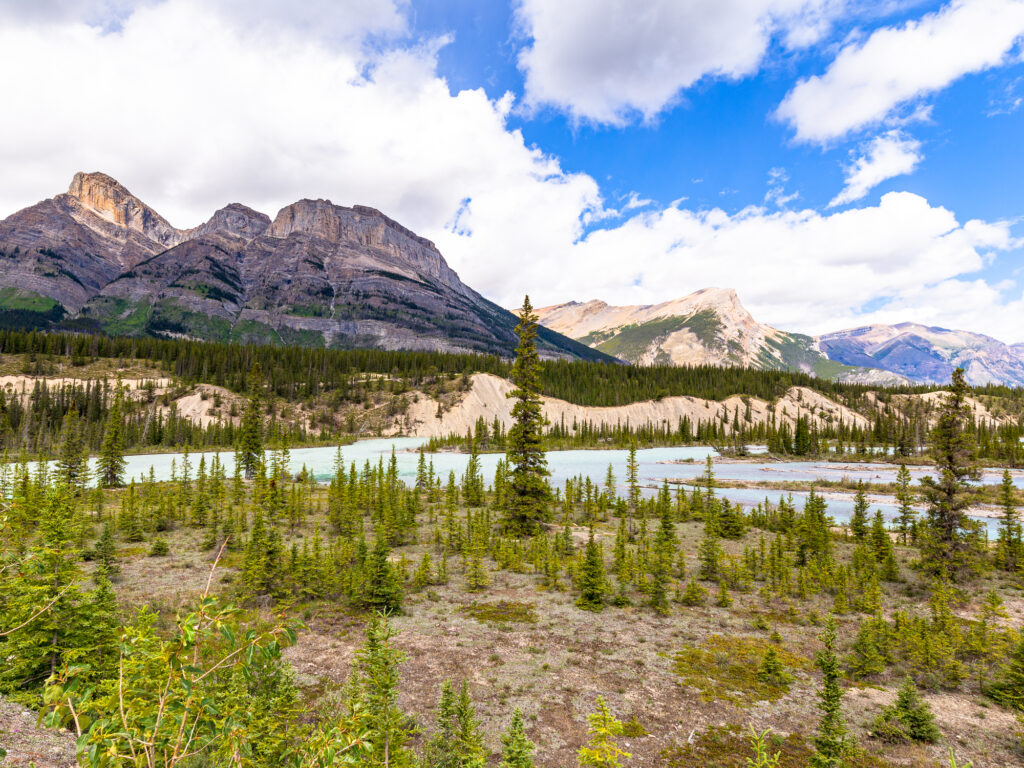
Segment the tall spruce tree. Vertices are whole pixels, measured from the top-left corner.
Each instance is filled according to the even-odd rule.
[[[1004,470],[999,492],[999,502],[1002,512],[999,523],[998,543],[996,553],[996,561],[1000,568],[1011,573],[1017,572],[1024,564],[1024,542],[1022,542],[1022,528],[1018,510],[1016,505],[1014,485],[1009,470]]]
[[[513,424],[506,437],[506,452],[510,470],[505,495],[505,526],[514,535],[531,536],[539,532],[542,524],[549,520],[551,491],[548,481],[549,472],[543,445],[543,428],[545,421],[542,411],[542,402],[538,393],[540,362],[536,346],[537,334],[537,318],[526,295],[516,329],[519,339],[515,360],[510,374],[515,388],[508,396],[516,400],[512,409]]]
[[[415,756],[407,745],[414,731],[414,723],[398,706],[399,665],[404,661],[404,655],[392,645],[393,633],[385,617],[376,613],[369,621],[366,631],[366,643],[357,654],[356,668],[358,672],[362,706],[369,729],[366,740],[373,750],[366,765],[402,768],[415,765]]]
[[[57,469],[58,477],[69,486],[76,488],[83,488],[86,482],[88,469],[88,454],[85,447],[85,441],[81,423],[78,416],[78,411],[74,408],[69,408],[62,423],[61,438],[57,462]]]
[[[262,368],[256,362],[250,374],[250,387],[248,403],[244,412],[239,432],[238,444],[236,448],[236,462],[243,471],[245,479],[253,480],[263,459],[263,412],[261,392],[264,384]]]
[[[824,646],[817,656],[817,664],[823,676],[822,688],[819,692],[819,708],[821,715],[818,731],[814,739],[815,752],[811,760],[811,768],[842,768],[846,755],[850,752],[851,746],[842,711],[841,671],[836,653],[836,623],[834,618],[830,615],[821,638]]]
[[[914,494],[911,488],[911,475],[905,463],[901,463],[897,472],[895,497],[898,504],[898,512],[897,517],[901,543],[905,544],[909,542],[914,526],[917,513],[913,506]]]
[[[600,611],[604,608],[608,590],[601,548],[595,541],[593,530],[591,529],[578,579],[580,594],[576,602],[577,606],[585,610]]]
[[[975,460],[975,438],[972,432],[971,412],[966,400],[968,390],[962,367],[953,372],[950,390],[943,402],[930,436],[931,452],[939,477],[926,476],[921,479],[922,495],[927,504],[927,531],[922,547],[922,565],[929,572],[935,574],[946,573],[951,579],[960,580],[975,572],[980,565],[973,525],[967,515],[970,499],[970,483],[981,476]]]
[[[113,402],[106,423],[97,466],[99,486],[106,488],[121,487],[124,483],[125,462],[124,453],[124,434],[123,389],[119,382],[117,386]]]

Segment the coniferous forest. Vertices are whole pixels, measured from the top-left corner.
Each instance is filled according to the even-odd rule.
[[[1021,418],[996,428],[973,418],[969,397],[1019,415],[1020,391],[966,386],[961,371],[929,411],[878,410],[871,427],[762,424],[745,429],[742,412],[708,423],[612,430],[543,422],[542,394],[593,405],[682,394],[717,399],[736,394],[771,399],[797,383],[854,406],[869,390],[786,373],[705,368],[637,368],[539,360],[534,317],[526,301],[515,359],[398,352],[286,349],[8,332],[0,335],[0,364],[34,384],[0,400],[0,435],[7,454],[0,471],[0,714],[18,706],[37,714],[40,730],[0,731],[8,759],[27,760],[33,739],[54,739],[58,751],[82,766],[569,766],[1011,766],[1024,761],[1024,541],[1011,469],[1020,465]],[[882,445],[901,468],[895,491],[902,512],[892,521],[875,512],[861,487],[848,525],[831,519],[827,494],[812,490],[800,505],[784,494],[745,508],[723,497],[712,461],[694,486],[643,488],[637,473],[636,445],[710,443],[741,458],[746,443],[764,442],[775,455],[870,457]],[[457,398],[478,371],[509,377],[514,387],[511,427],[480,422],[470,434],[441,439],[419,453],[415,480],[401,480],[395,455],[359,465],[345,458],[345,442],[359,438],[365,411],[394,409],[418,391]],[[582,477],[552,487],[545,450],[579,446],[631,445],[625,465],[609,467],[603,484]],[[995,539],[969,515],[981,460],[1006,467],[1001,485],[990,490],[1000,511]],[[126,452],[180,447],[170,480],[125,477]],[[290,468],[290,449],[309,442],[340,446],[329,483]],[[221,414],[202,423],[175,411],[168,387],[197,392],[207,384]],[[454,443],[471,453],[463,474],[437,472],[430,451]],[[235,469],[188,453],[207,445],[236,449]],[[504,453],[492,477],[480,471],[480,451]],[[910,483],[907,462],[934,467],[921,483]],[[876,393],[883,400],[925,389]]]

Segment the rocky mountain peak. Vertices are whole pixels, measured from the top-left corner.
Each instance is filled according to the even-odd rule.
[[[232,203],[218,210],[208,221],[188,233],[190,237],[216,233],[238,236],[248,241],[260,236],[266,232],[272,223],[270,217],[249,207],[239,203]]]
[[[389,246],[405,240],[429,249],[436,250],[432,242],[415,234],[372,207],[357,205],[350,207],[336,205],[325,199],[302,199],[282,209],[272,223],[267,233],[271,237],[286,238],[295,231],[315,236],[332,243],[353,242],[369,246]]]
[[[182,241],[183,233],[173,227],[161,216],[140,200],[115,179],[106,174],[97,172],[79,172],[74,175],[67,194],[90,212],[110,223],[139,233],[159,244],[170,247]]]

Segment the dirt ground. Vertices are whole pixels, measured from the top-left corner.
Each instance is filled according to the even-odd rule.
[[[767,603],[755,592],[734,595],[730,608],[672,606],[672,615],[662,618],[642,606],[610,607],[597,614],[577,609],[572,592],[545,590],[536,575],[491,570],[492,583],[483,593],[466,592],[458,557],[449,559],[451,582],[408,595],[404,611],[392,619],[396,644],[407,656],[401,668],[401,706],[416,717],[421,729],[420,740],[431,734],[441,682],[467,680],[490,749],[499,750],[499,736],[517,706],[524,712],[528,735],[537,745],[536,763],[544,768],[571,766],[586,732],[586,716],[602,694],[617,717],[640,725],[621,745],[632,754],[627,766],[668,766],[665,749],[698,738],[709,727],[729,724],[811,736],[817,726],[815,653],[819,647],[820,621],[831,605],[825,601]],[[972,759],[975,768],[1024,766],[1014,716],[978,695],[976,682],[968,682],[955,692],[924,692],[944,737],[939,744],[892,747],[869,736],[870,723],[883,706],[891,702],[899,679],[885,680],[883,686],[849,682],[844,702],[847,721],[861,746],[895,766],[945,766],[952,746],[961,764]],[[801,661],[789,692],[774,701],[739,701],[703,696],[698,688],[683,686],[675,668],[675,655],[685,647],[700,647],[712,636],[748,638],[766,648],[773,628],[783,637],[780,648]],[[199,551],[200,532],[178,529],[167,536],[172,555],[160,558],[147,557],[145,544],[121,544],[122,577],[117,587],[126,610],[148,602],[169,617],[199,596],[208,578],[211,554]],[[363,617],[338,604],[316,603],[294,609],[309,627],[286,652],[311,707],[346,679],[354,652],[363,642]],[[63,768],[73,760],[73,738],[32,730],[33,719],[17,708],[0,706],[0,741],[10,752],[9,765],[24,765],[32,758],[40,768]],[[469,606],[498,604],[501,600],[533,608],[534,622],[477,620],[464,610]],[[923,594],[909,571],[907,584],[887,585],[887,608],[922,608]],[[1018,582],[999,583],[1012,627],[1024,623],[1024,595]],[[677,527],[689,568],[694,567],[701,525],[688,522]],[[840,648],[848,648],[862,616],[840,616]],[[971,588],[974,604],[962,607],[962,615],[973,615],[992,580]],[[415,544],[395,552],[414,565],[428,546]],[[213,580],[218,589],[230,588],[231,558]],[[727,551],[736,553],[762,535],[754,530],[741,542],[725,542]],[[609,554],[612,526],[600,530]],[[419,540],[432,539],[424,524]],[[727,652],[717,663],[728,664]]]

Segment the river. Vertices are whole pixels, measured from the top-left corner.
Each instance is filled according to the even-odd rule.
[[[867,482],[894,482],[896,470],[892,465],[863,463],[723,461],[714,462],[716,478],[737,481],[805,482],[816,480],[863,479]],[[636,452],[640,479],[646,494],[653,494],[663,480],[691,480],[702,474],[706,457],[719,455],[707,446],[645,448]],[[552,451],[547,456],[553,484],[562,488],[567,479],[579,476],[589,477],[596,484],[603,485],[610,462],[621,490],[625,475],[626,449]],[[374,464],[382,459],[387,462],[394,449],[401,478],[411,482],[415,477],[418,458],[417,449],[428,441],[424,438],[384,438],[359,441],[341,448],[347,465],[354,461],[360,469],[367,460]],[[178,462],[179,471],[182,453],[134,455],[126,457],[126,476],[130,478],[153,477],[159,481],[170,480],[173,460]],[[321,482],[332,476],[336,447],[295,448],[290,451],[291,469],[297,473],[304,465]],[[769,498],[776,502],[780,493],[761,489],[719,488],[716,493],[746,507]],[[454,452],[427,454],[442,480],[453,470],[458,478],[465,469],[468,455]],[[848,521],[853,505],[852,494],[824,491],[830,514],[839,522]],[[218,454],[229,475],[234,472],[234,455],[231,451],[189,454],[194,472],[202,456],[209,462]],[[888,520],[895,517],[896,506],[892,497],[871,496],[871,510],[880,509]],[[483,454],[480,458],[484,477],[490,481],[501,454]],[[988,469],[983,474],[983,483],[998,483],[1002,470]],[[928,467],[911,467],[911,474],[915,481],[930,471]],[[1024,472],[1016,471],[1011,473],[1016,487],[1024,487]],[[991,537],[995,533],[996,521],[990,518],[976,517],[988,526]],[[801,506],[807,493],[794,491],[792,497]],[[89,464],[95,469],[95,458]]]

